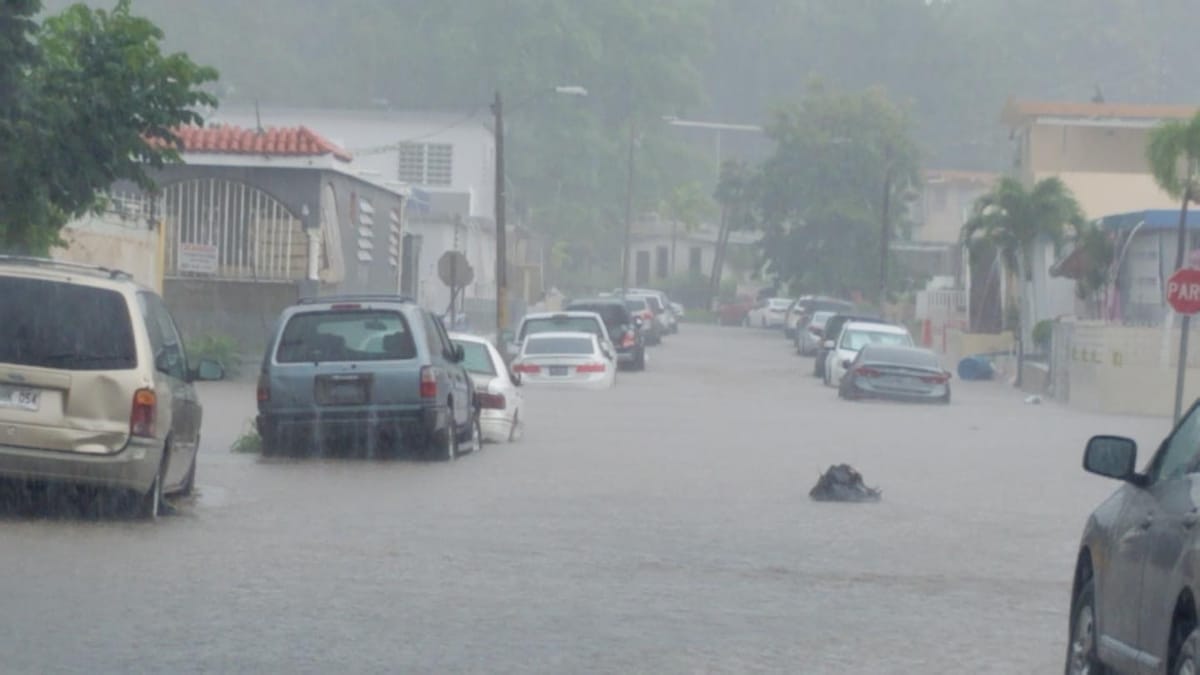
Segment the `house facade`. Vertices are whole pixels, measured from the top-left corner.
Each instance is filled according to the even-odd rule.
[[[670,280],[693,278],[709,279],[713,268],[719,231],[716,226],[707,224],[691,229],[683,225],[654,215],[648,215],[635,225],[631,237],[630,285],[636,287],[665,287]],[[738,265],[740,260],[753,259],[754,248],[761,237],[760,233],[730,232],[728,249],[722,271],[722,279],[732,279],[743,285],[749,281],[754,265]]]

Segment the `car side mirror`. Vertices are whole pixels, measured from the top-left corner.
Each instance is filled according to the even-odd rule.
[[[465,352],[463,346],[455,343],[450,349],[447,355],[448,359],[455,363],[461,363],[465,358]]]
[[[1131,439],[1123,437],[1102,435],[1091,437],[1086,446],[1083,462],[1083,466],[1086,471],[1114,479],[1129,481],[1136,475],[1135,470],[1137,443]]]
[[[832,350],[836,347],[833,340],[825,340],[822,345],[823,349],[828,350]]]
[[[850,360],[842,360],[842,365],[844,369],[848,369],[851,367],[852,363]]]
[[[197,381],[218,381],[224,379],[225,373],[223,366],[217,361],[210,359],[201,359],[193,372],[193,379]]]
[[[511,381],[513,385],[518,387],[522,386],[521,375],[517,373],[510,370],[509,375]]]

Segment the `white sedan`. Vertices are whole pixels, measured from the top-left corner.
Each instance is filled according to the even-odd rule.
[[[520,375],[524,384],[531,386],[543,385],[593,389],[606,389],[612,387],[615,381],[616,365],[615,354],[592,333],[570,332],[548,332],[531,334],[525,340],[512,366],[513,372]]]
[[[490,442],[512,442],[519,439],[524,429],[525,413],[524,399],[519,387],[521,383],[519,377],[510,374],[498,350],[487,340],[481,337],[463,334],[450,334],[452,341],[463,348],[464,354],[463,364],[472,378],[480,408],[480,424],[483,440]]]
[[[787,310],[792,304],[793,300],[788,298],[772,298],[759,301],[748,313],[744,325],[755,327],[766,328],[780,328],[784,326]]]
[[[838,387],[847,368],[846,364],[853,362],[859,351],[866,345],[873,344],[910,347],[914,346],[914,342],[908,330],[900,326],[887,324],[860,322],[849,322],[844,325],[835,345],[832,340],[827,340],[823,345],[827,351],[823,382],[828,386]]]

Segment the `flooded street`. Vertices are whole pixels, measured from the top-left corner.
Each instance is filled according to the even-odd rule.
[[[811,359],[797,357],[775,331],[689,326],[652,353],[646,373],[622,373],[612,391],[527,392],[526,438],[514,445],[491,445],[454,463],[264,460],[227,451],[254,411],[253,383],[219,383],[200,388],[205,414],[196,501],[158,522],[7,516],[0,523],[1,672],[584,672],[669,673],[723,672],[839,673],[853,671],[1043,673],[1062,669],[1071,576],[1079,534],[1089,511],[1117,486],[1079,468],[1084,441],[1091,433],[1122,433],[1138,439],[1144,461],[1168,429],[1164,419],[1089,416],[1051,403],[1026,406],[1017,392],[996,383],[954,382],[954,403],[947,407],[843,402],[811,376]],[[806,496],[821,469],[848,461],[884,492],[879,504],[818,504]]]

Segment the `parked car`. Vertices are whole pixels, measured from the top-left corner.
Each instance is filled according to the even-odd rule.
[[[791,301],[790,299],[776,297],[758,301],[746,316],[745,325],[763,328],[781,328],[784,324],[784,316]]]
[[[640,297],[646,300],[652,312],[654,319],[659,325],[660,332],[663,336],[677,332],[677,322],[668,304],[659,295],[652,293],[639,293],[631,291],[626,294],[626,298],[633,298]]]
[[[519,388],[521,384],[520,376],[510,372],[499,351],[484,337],[453,333],[449,335],[454,344],[462,348],[464,356],[462,364],[469,374],[473,382],[479,413],[480,428],[482,440],[499,443],[516,441],[520,436],[526,419],[523,394]]]
[[[718,324],[723,325],[741,326],[745,324],[746,318],[750,310],[754,305],[755,302],[753,298],[747,295],[740,295],[732,301],[728,302],[722,302],[718,304],[717,314]]]
[[[615,381],[616,362],[615,355],[593,333],[573,332],[532,333],[524,342],[521,351],[513,364],[513,371],[521,376],[523,383],[529,386],[552,385],[593,389],[602,389],[612,387]]]
[[[871,323],[878,323],[886,325],[893,325],[878,317],[870,315],[840,314],[835,314],[826,321],[823,333],[823,340],[814,358],[814,376],[824,378],[824,372],[828,350],[824,344],[832,341],[836,344],[843,326],[848,322]]]
[[[613,340],[602,317],[594,311],[569,311],[536,313],[526,315],[519,324],[513,340],[508,345],[510,359],[520,352],[521,344],[529,335],[542,332],[588,332],[594,334],[612,350]]]
[[[831,311],[817,311],[812,316],[805,329],[797,333],[796,340],[798,352],[802,355],[808,355],[816,353],[824,342],[824,331],[827,320],[835,313]]]
[[[1122,481],[1115,493],[1093,510],[1084,527],[1076,557],[1071,595],[1069,633],[1065,671],[1070,674],[1095,673],[1200,673],[1200,622],[1196,598],[1200,597],[1200,562],[1195,553],[1200,540],[1200,407],[1200,401],[1190,408],[1155,452],[1143,471],[1136,471],[1137,445],[1132,439],[1115,436],[1094,436],[1086,445],[1083,460],[1084,470]]]
[[[854,310],[854,303],[826,296],[806,295],[796,299],[788,308],[785,318],[785,338],[795,340],[801,331],[799,327],[806,326],[811,320],[812,314],[817,311],[826,311],[846,313]]]
[[[609,334],[613,340],[619,366],[635,370],[644,370],[646,362],[645,341],[640,326],[642,320],[633,316],[623,301],[614,298],[589,299],[573,300],[564,307],[568,311],[593,311],[601,317]]]
[[[828,339],[824,344],[826,351],[825,381],[826,386],[838,386],[849,364],[855,359],[860,349],[869,344],[911,347],[915,344],[907,329],[899,326],[874,323],[849,322],[843,326],[836,343]]]
[[[0,477],[24,481],[57,481],[136,493],[139,516],[157,518],[165,495],[190,493],[194,487],[202,410],[193,382],[223,378],[222,366],[210,360],[189,362],[180,332],[160,297],[124,273],[99,267],[34,258],[0,256],[0,360],[4,374],[0,389]]]
[[[630,288],[625,291],[625,296],[640,295],[647,295],[657,298],[657,303],[651,302],[652,307],[663,326],[665,333],[670,334],[678,333],[678,323],[683,313],[680,307],[677,311],[678,303],[673,303],[665,292],[652,289]]]
[[[655,317],[653,309],[648,296],[626,296],[623,301],[626,307],[636,319],[640,319],[641,323],[639,327],[644,339],[645,344],[652,346],[662,344],[663,330],[662,324]]]
[[[462,450],[478,448],[480,424],[472,380],[463,364],[465,351],[451,341],[439,317],[404,299],[392,296],[341,296],[304,299],[284,310],[264,355],[258,388],[258,426],[264,456],[333,449],[412,448],[435,460],[454,460]]]
[[[839,384],[839,397],[847,400],[876,399],[935,402],[947,404],[951,401],[950,373],[943,368],[937,355],[924,348],[891,346],[869,344],[860,349],[856,357],[849,365]]]

